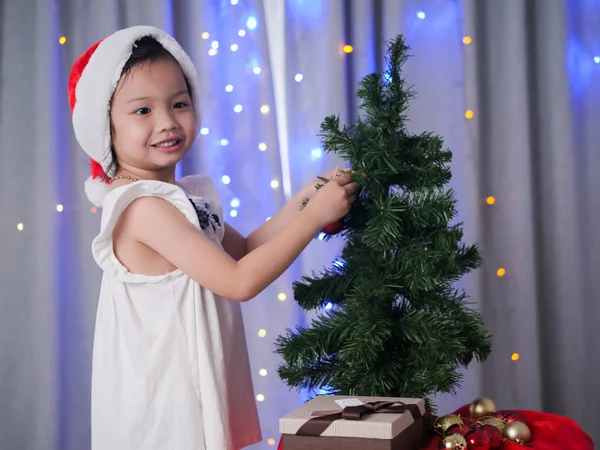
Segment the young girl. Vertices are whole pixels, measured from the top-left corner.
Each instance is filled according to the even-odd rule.
[[[68,85],[75,133],[80,145],[92,159],[92,176],[86,183],[86,194],[97,205],[103,207],[101,229],[92,246],[93,256],[103,271],[95,331],[92,383],[92,450],[236,450],[261,440],[245,342],[240,302],[249,301],[277,279],[294,261],[319,230],[347,214],[357,190],[349,175],[334,173],[324,175],[333,180],[317,191],[311,182],[275,216],[245,238],[223,220],[221,204],[214,183],[206,176],[191,176],[175,181],[175,167],[197,137],[201,117],[195,66],[176,41],[165,32],[151,27],[134,27],[120,31],[93,45],[74,64]],[[304,209],[300,208],[302,198],[312,199]]]

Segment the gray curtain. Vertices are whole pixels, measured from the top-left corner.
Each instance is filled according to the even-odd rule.
[[[316,175],[343,163],[319,152],[318,126],[326,114],[339,113],[345,122],[358,114],[354,93],[358,79],[382,66],[383,41],[403,32],[414,56],[407,63],[405,75],[418,93],[410,112],[409,130],[440,133],[454,154],[452,187],[458,192],[459,219],[465,223],[465,240],[481,245],[484,267],[459,282],[477,303],[495,337],[492,357],[484,364],[471,366],[457,395],[436,397],[440,411],[448,412],[482,394],[494,398],[499,407],[537,409],[571,416],[598,440],[600,383],[594,375],[599,367],[598,332],[600,279],[594,273],[600,262],[600,240],[595,234],[600,218],[600,155],[591,149],[599,137],[600,97],[599,66],[593,58],[600,55],[599,6],[595,0],[291,0],[189,1],[139,0],[82,1],[6,0],[0,3],[0,328],[0,448],[15,450],[79,450],[89,448],[89,383],[93,330],[100,275],[88,248],[98,229],[100,212],[92,212],[82,190],[89,166],[72,133],[65,86],[71,64],[89,44],[124,26],[150,23],[175,34],[199,67],[206,132],[179,168],[180,175],[203,171],[217,180],[227,215],[231,224],[246,234],[275,213],[288,197]],[[271,342],[286,329],[310,320],[292,302],[291,282],[302,274],[328,266],[344,243],[315,241],[287,274],[243,310],[256,392],[265,396],[258,404],[265,441],[255,448],[270,448],[278,439],[278,418],[292,410],[307,394],[290,392],[276,376],[278,361]],[[218,55],[208,55],[212,40],[219,40]],[[257,29],[247,29],[247,18],[257,18]],[[243,104],[242,114],[233,113],[234,104]],[[343,44],[352,44],[353,53],[343,53]],[[264,104],[271,106],[268,115],[258,112]],[[485,203],[488,196],[496,197],[493,206]],[[472,44],[463,44],[464,35],[472,37]],[[465,119],[466,110],[473,110],[473,119]],[[229,175],[229,185],[218,181]]]

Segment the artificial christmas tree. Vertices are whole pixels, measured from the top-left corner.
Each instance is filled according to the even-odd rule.
[[[399,36],[388,46],[387,73],[367,75],[361,82],[358,92],[364,114],[352,125],[341,127],[337,116],[326,117],[321,127],[324,149],[347,161],[360,188],[360,195],[345,221],[339,235],[347,241],[340,257],[330,268],[294,283],[294,299],[307,311],[332,303],[333,309],[320,314],[308,327],[291,330],[276,340],[277,352],[284,358],[278,374],[291,387],[314,390],[323,389],[332,394],[383,397],[426,398],[436,393],[454,392],[461,379],[459,368],[468,365],[474,358],[483,361],[490,353],[491,337],[484,327],[480,315],[466,303],[467,295],[455,289],[454,283],[480,264],[477,246],[463,244],[461,223],[451,223],[456,215],[454,192],[449,188],[451,152],[445,149],[441,138],[430,133],[410,135],[405,128],[406,114],[412,94],[402,77],[401,68],[408,56],[403,36]]]

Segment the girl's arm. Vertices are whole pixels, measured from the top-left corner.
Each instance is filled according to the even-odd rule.
[[[143,197],[134,201],[121,216],[123,227],[131,238],[151,248],[198,283],[217,294],[233,300],[246,301],[254,297],[279,277],[293,262],[311,241],[316,233],[328,223],[333,222],[347,213],[355,196],[356,186],[348,177],[341,177],[338,182],[327,184],[302,211],[298,214],[273,238],[237,261],[201,233],[170,203],[158,197]]]
[[[288,201],[278,213],[254,231],[246,238],[231,226],[226,223],[225,235],[222,243],[224,248],[234,259],[239,260],[248,253],[256,249],[273,238],[294,220],[302,210],[302,204],[303,200],[312,198],[316,193],[316,185],[323,182],[318,179],[315,179],[304,187],[304,188]],[[335,169],[321,176],[321,178],[330,179],[336,176],[336,174],[341,170]]]

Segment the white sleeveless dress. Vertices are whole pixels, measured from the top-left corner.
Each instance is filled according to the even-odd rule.
[[[220,246],[224,234],[222,206],[213,182],[206,176],[189,176],[174,185],[157,181],[138,181],[111,191],[104,201],[100,233],[93,241],[92,250],[95,260],[104,272],[98,306],[93,353],[92,394],[92,450],[237,450],[262,440],[252,385],[240,303],[219,297],[201,286],[180,270],[163,275],[153,276],[130,273],[116,258],[113,251],[112,232],[121,214],[133,200],[145,196],[158,196],[170,202],[203,234]]]

